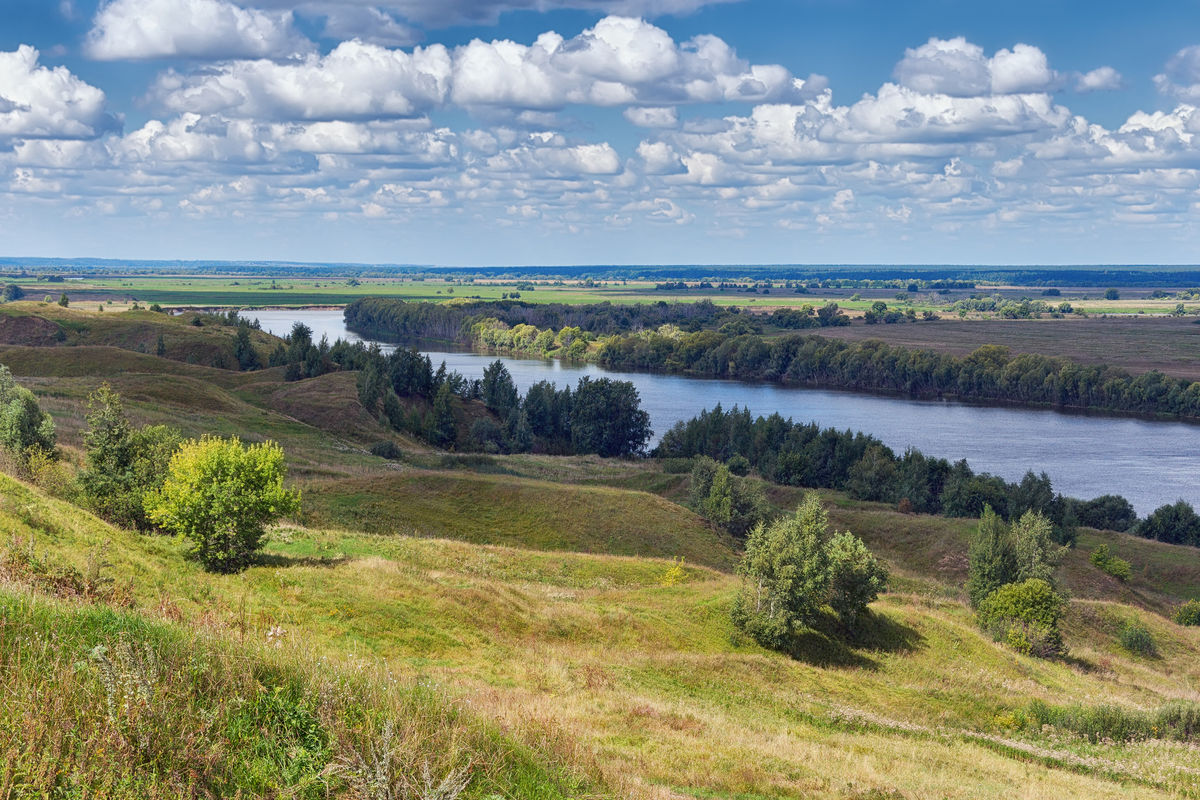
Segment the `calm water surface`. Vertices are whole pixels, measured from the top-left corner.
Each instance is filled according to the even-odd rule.
[[[1127,497],[1141,515],[1182,498],[1200,507],[1200,489],[1195,482],[1200,465],[1200,425],[1066,414],[1051,411],[985,407],[938,401],[923,401],[840,392],[665,375],[608,371],[594,365],[566,365],[556,361],[504,357],[504,361],[521,393],[540,380],[573,386],[582,375],[630,380],[637,388],[655,430],[655,440],[670,427],[720,403],[723,407],[744,406],[758,416],[776,412],[801,422],[815,421],[823,427],[858,430],[874,435],[899,453],[911,445],[927,454],[955,460],[965,457],[974,469],[1016,480],[1028,470],[1048,472],[1057,491],[1085,499],[1112,492]],[[341,309],[248,311],[247,316],[259,319],[264,329],[285,336],[297,320],[313,329],[315,338],[362,340],[345,329]],[[444,360],[448,368],[475,379],[496,356],[426,350],[435,365]]]

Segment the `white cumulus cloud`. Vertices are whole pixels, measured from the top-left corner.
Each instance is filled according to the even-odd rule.
[[[1039,92],[1052,89],[1058,79],[1056,73],[1049,68],[1047,57],[1039,48],[1018,43],[1011,49],[1002,49],[989,59],[981,47],[961,37],[945,40],[934,37],[919,47],[906,50],[905,56],[895,68],[894,76],[902,86],[926,94],[943,94],[960,97]]]
[[[39,64],[39,52],[31,46],[21,45],[14,51],[0,51],[0,148],[10,144],[15,140],[32,139],[92,139],[118,126],[116,119],[107,112],[105,92],[83,81],[64,67],[46,67]]]
[[[374,7],[396,15],[423,26],[438,27],[461,24],[495,24],[506,11],[549,11],[573,9],[651,18],[666,15],[680,15],[692,13],[706,6],[741,0],[435,0],[260,0],[254,4],[262,7],[287,8],[310,14],[323,14],[335,9]]]
[[[635,105],[666,105],[682,102],[757,101],[800,96],[805,85],[780,65],[752,65],[738,57],[729,45],[715,36],[699,36],[679,44],[665,31],[641,19],[609,16],[570,40],[554,32],[543,33],[529,46],[506,40],[490,41],[475,40],[456,51],[452,98],[459,105],[546,109],[559,108],[572,103],[606,106]]]
[[[109,0],[98,9],[86,42],[86,54],[97,60],[147,59],[171,57],[198,58],[229,58],[286,57],[312,50],[312,44],[294,28],[292,12],[271,12],[238,6],[226,0]]]
[[[1124,84],[1124,80],[1121,74],[1111,66],[1103,66],[1078,76],[1075,85],[1076,91],[1083,92],[1119,90]]]
[[[228,62],[216,68],[186,75],[171,71],[160,77],[153,93],[164,106],[175,112],[220,113],[247,118],[313,120],[394,118],[419,115],[440,104],[446,96],[451,70],[450,53],[441,45],[413,49],[411,53],[356,41],[344,42],[326,56],[311,55],[299,62],[278,63],[266,60]]]

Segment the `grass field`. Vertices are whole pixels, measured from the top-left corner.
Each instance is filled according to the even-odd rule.
[[[198,630],[218,639],[266,642],[271,627],[284,630],[275,662],[325,657],[335,670],[365,662],[389,669],[400,687],[429,686],[449,705],[502,730],[550,763],[538,773],[592,777],[610,794],[632,797],[947,797],[1166,797],[1200,791],[1190,747],[1162,742],[1093,744],[1055,734],[1012,729],[1012,716],[1034,697],[1054,704],[1106,702],[1149,709],[1174,698],[1196,699],[1200,637],[1149,612],[1108,599],[1073,601],[1067,627],[1072,659],[1049,663],[1012,654],[980,635],[951,583],[915,574],[879,603],[870,630],[850,645],[815,631],[795,659],[762,650],[737,636],[725,611],[737,581],[726,573],[690,566],[681,584],[661,586],[670,561],[527,550],[287,526],[273,533],[268,563],[237,577],[210,576],[182,558],[176,542],[120,532],[9,480],[0,477],[0,523],[52,563],[87,569],[89,553],[103,552],[104,576],[129,587],[133,614],[179,630]],[[1127,656],[1115,644],[1113,626],[1127,616],[1144,620],[1160,644],[1156,660]],[[111,642],[123,625],[111,623],[90,638],[67,636],[55,645],[69,658],[99,641]],[[490,767],[496,752],[480,754],[460,742],[458,752]],[[55,612],[72,619],[94,612],[63,607]]]
[[[1194,318],[1133,317],[1048,320],[943,320],[929,324],[859,325],[822,329],[819,335],[853,341],[871,338],[881,339],[892,344],[964,355],[985,344],[996,344],[1008,347],[1015,353],[1025,352],[1066,357],[1083,363],[1119,366],[1135,374],[1155,369],[1174,376],[1200,380],[1200,327]]]
[[[480,279],[470,282],[453,280],[401,278],[317,279],[255,277],[141,276],[134,278],[80,278],[61,283],[39,283],[33,279],[17,279],[28,299],[57,298],[65,291],[74,304],[93,310],[101,305],[125,309],[133,302],[205,307],[277,307],[319,305],[343,305],[366,296],[388,296],[407,300],[439,302],[457,298],[497,300],[519,291],[520,299],[529,302],[640,304],[658,302],[694,302],[705,298],[717,304],[767,309],[833,302],[858,315],[880,299],[895,308],[946,313],[948,306],[973,294],[998,295],[1010,299],[1028,298],[1056,303],[1065,301],[1092,314],[1155,315],[1171,313],[1178,301],[1172,298],[1154,299],[1150,289],[1123,289],[1119,300],[1106,300],[1104,286],[1072,288],[1055,297],[1042,297],[1043,287],[981,286],[976,289],[954,289],[945,293],[919,292],[898,301],[896,289],[813,289],[802,293],[779,285],[754,291],[734,288],[718,289],[658,290],[652,281],[600,281],[588,286],[580,281],[539,281]],[[1184,306],[1192,313],[1200,312],[1200,302],[1187,301]]]

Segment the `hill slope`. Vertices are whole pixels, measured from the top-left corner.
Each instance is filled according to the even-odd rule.
[[[223,636],[265,642],[272,627],[283,628],[286,646],[345,665],[367,657],[406,677],[431,683],[462,707],[470,706],[572,774],[598,774],[616,794],[640,797],[1029,797],[1150,798],[1200,790],[1192,746],[1161,741],[1093,744],[1060,732],[1029,728],[1018,722],[1029,700],[1153,709],[1172,699],[1195,700],[1200,673],[1200,635],[1133,606],[1093,601],[1073,601],[1067,629],[1072,659],[1050,663],[1012,654],[981,635],[951,586],[916,574],[880,602],[869,632],[849,646],[824,633],[812,633],[795,659],[762,650],[737,636],[726,613],[737,580],[725,573],[692,567],[676,585],[662,585],[669,561],[519,550],[444,541],[362,535],[288,527],[275,532],[267,562],[238,577],[208,576],[183,558],[175,541],[120,532],[11,479],[0,477],[0,527],[29,542],[47,567],[20,570],[10,548],[8,577],[54,592],[51,564],[76,566],[86,576],[90,556],[144,617],[164,617]],[[1158,659],[1124,655],[1114,643],[1113,620],[1129,617],[1143,619],[1160,642]]]

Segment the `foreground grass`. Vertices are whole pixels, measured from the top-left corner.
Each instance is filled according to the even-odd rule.
[[[883,598],[864,634],[846,643],[830,620],[803,639],[793,659],[765,651],[740,638],[728,622],[728,605],[737,584],[729,573],[689,566],[680,582],[664,585],[670,561],[528,550],[426,539],[288,527],[274,532],[265,563],[237,577],[209,576],[181,556],[177,542],[118,531],[14,481],[0,477],[0,526],[30,541],[45,560],[87,571],[90,558],[143,616],[174,618],[181,629],[261,642],[272,628],[283,628],[285,646],[342,667],[366,660],[384,666],[400,681],[422,681],[513,734],[527,751],[575,765],[572,774],[597,774],[618,795],[636,797],[948,797],[1158,797],[1200,795],[1193,745],[1157,741],[1094,743],[1057,732],[1026,731],[1013,721],[1032,698],[1054,705],[1107,703],[1151,710],[1172,699],[1196,700],[1200,673],[1200,637],[1136,606],[1094,601],[1073,602],[1067,632],[1072,659],[1049,663],[1012,654],[981,635],[951,586],[913,571],[898,592]],[[1135,617],[1150,625],[1161,647],[1157,659],[1128,656],[1115,647],[1108,617]]]
[[[436,797],[425,791],[447,779],[467,785],[460,797],[579,797],[591,793],[579,775],[570,775],[430,688],[397,679],[386,670],[363,663],[337,666],[307,658],[295,647],[231,642],[229,638],[99,606],[69,605],[0,586],[0,691],[5,699],[0,719],[0,795],[5,797],[176,798],[227,796],[322,798],[332,795],[368,797]]]

